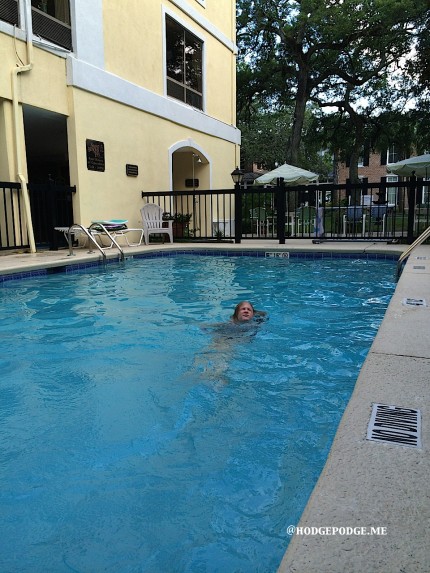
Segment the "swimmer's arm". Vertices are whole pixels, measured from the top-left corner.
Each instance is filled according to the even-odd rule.
[[[264,311],[256,310],[255,309],[254,316],[255,318],[259,318],[264,320],[268,318],[268,313]]]
[[[212,330],[217,329],[225,325],[225,323],[203,323],[205,324],[201,324],[200,327],[203,330]]]

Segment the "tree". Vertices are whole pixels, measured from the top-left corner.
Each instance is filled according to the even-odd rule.
[[[240,50],[239,57],[238,92],[239,114],[243,114],[246,101],[248,113],[252,113],[252,102],[256,100],[270,109],[294,108],[290,135],[285,152],[285,161],[297,164],[305,119],[306,108],[311,100],[320,106],[327,107],[333,103],[348,114],[357,132],[356,149],[360,146],[361,133],[365,130],[361,115],[355,107],[362,90],[376,80],[389,85],[388,78],[393,66],[398,65],[409,54],[428,14],[428,0],[238,0],[237,37]],[[247,75],[247,85],[243,86],[241,80]],[[248,96],[242,98],[242,88]],[[422,36],[422,42],[428,41]]]

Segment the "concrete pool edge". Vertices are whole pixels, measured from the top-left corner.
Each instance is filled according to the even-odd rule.
[[[241,244],[219,243],[183,243],[143,245],[139,247],[123,247],[126,258],[140,255],[159,254],[167,254],[173,251],[183,252],[192,251],[204,251],[208,253],[220,250],[237,254],[248,251],[260,251],[263,255],[265,251],[299,253],[308,255],[335,253],[341,255],[365,254],[399,256],[406,249],[408,245],[390,245],[373,242],[352,243],[348,242],[330,242],[314,245],[311,240],[295,240],[282,245],[270,240],[255,241],[245,240]],[[97,251],[90,253],[84,248],[74,250],[73,256],[69,255],[66,249],[55,251],[42,251],[32,254],[25,252],[0,253],[0,278],[9,275],[23,275],[29,273],[28,277],[34,275],[43,270],[60,270],[65,267],[98,263],[102,264],[102,255]],[[118,251],[110,250],[105,252],[109,262],[116,262],[118,258]]]
[[[430,300],[430,246],[417,247],[407,262],[380,327],[357,380],[355,388],[338,428],[327,462],[298,524],[290,524],[304,528],[293,536],[277,573],[342,573],[381,572],[424,573],[428,571],[430,552],[427,541],[427,527],[430,514],[427,479],[430,469],[428,446],[430,435],[428,393],[430,377],[430,307],[408,307],[403,304],[405,297]],[[380,403],[421,410],[423,449],[416,449],[400,445],[374,442],[365,439],[373,403]],[[422,257],[426,257],[427,264],[417,264],[417,257]],[[328,528],[344,528],[342,534]],[[381,528],[375,533],[372,528]]]

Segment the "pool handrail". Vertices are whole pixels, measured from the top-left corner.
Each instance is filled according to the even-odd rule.
[[[97,223],[92,223],[89,228],[86,228],[82,225],[78,224],[74,224],[70,226],[67,232],[67,236],[69,251],[69,256],[73,256],[73,248],[72,243],[71,236],[75,230],[79,230],[87,236],[91,247],[91,243],[95,245],[102,255],[104,263],[106,260],[106,254],[103,248],[99,244],[94,237],[91,231],[93,226],[101,228],[103,233],[105,233],[111,241],[118,249],[120,254],[119,256],[121,261],[124,261],[124,254],[123,250],[112,235],[109,232],[103,224]]]
[[[86,228],[79,224],[74,224],[69,227],[67,234],[67,238],[69,250],[69,256],[73,256],[73,249],[71,237],[75,230],[78,230],[84,233],[88,238],[90,242],[94,243],[101,253],[105,262],[106,258],[106,254],[90,232]]]
[[[105,225],[103,223],[99,222],[93,222],[88,229],[88,231],[91,235],[91,231],[94,227],[94,229],[99,231],[101,227],[103,233],[107,235],[107,236],[111,242],[111,246],[113,244],[118,249],[119,253],[119,257],[121,261],[124,261],[125,257],[123,249],[121,247],[116,240],[107,229]],[[95,240],[93,241],[97,244]]]
[[[397,262],[396,280],[400,279],[402,264],[405,260],[417,246],[421,245],[426,239],[430,237],[430,226],[424,230],[418,238],[402,253]]]

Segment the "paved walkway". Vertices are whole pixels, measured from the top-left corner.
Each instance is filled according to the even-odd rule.
[[[430,499],[428,481],[430,462],[428,446],[430,439],[430,408],[429,401],[430,379],[430,306],[406,305],[405,299],[425,300],[430,305],[430,246],[420,246],[410,256],[376,337],[361,371],[354,392],[340,424],[327,462],[299,524],[308,535],[294,535],[277,573],[428,573],[430,569],[430,545],[427,540],[430,520]],[[403,408],[420,410],[422,417],[422,448],[366,440],[366,436],[373,403],[387,404]],[[406,246],[375,243],[325,243],[315,246],[308,239],[279,245],[272,241],[245,241],[241,244],[173,244],[174,249],[204,248],[208,249],[219,248],[239,251],[251,249],[301,251],[386,252],[400,253]],[[0,275],[99,259],[99,253],[88,254],[85,249],[77,249],[75,256],[69,257],[67,251],[27,254],[19,253],[0,256]],[[157,250],[169,250],[173,247],[167,244],[125,249],[126,255]],[[330,534],[336,526],[342,533]],[[381,528],[373,535],[372,528]],[[109,257],[118,256],[110,252]]]

